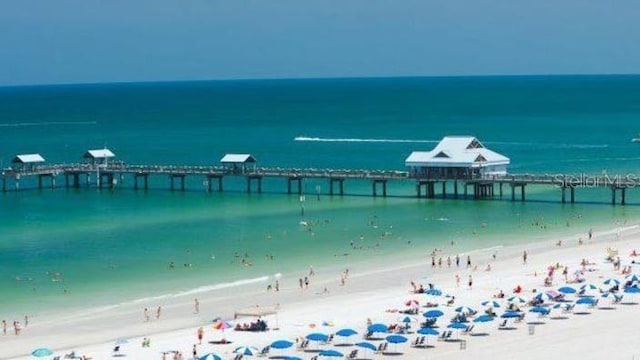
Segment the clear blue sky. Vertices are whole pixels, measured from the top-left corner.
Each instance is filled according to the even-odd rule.
[[[0,0],[0,85],[210,79],[259,78],[516,74],[563,74],[640,73],[640,0],[272,0]]]

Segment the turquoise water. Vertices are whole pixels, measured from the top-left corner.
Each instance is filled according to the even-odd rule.
[[[639,173],[640,146],[630,141],[640,130],[640,105],[635,97],[640,91],[640,76],[504,77],[295,80],[161,83],[0,88],[0,159],[6,167],[15,154],[39,152],[51,163],[78,162],[86,150],[107,146],[126,163],[182,164],[201,165],[217,164],[224,153],[252,153],[261,167],[388,169],[404,170],[404,159],[413,150],[429,150],[444,135],[475,135],[488,147],[512,158],[511,173]],[[92,188],[19,191],[0,194],[0,316],[80,305],[93,306],[280,274],[296,278],[310,263],[317,267],[367,260],[404,252],[424,254],[453,240],[464,250],[542,239],[551,234],[572,235],[619,220],[637,220],[640,192],[629,190],[627,207],[611,207],[609,191],[577,189],[577,205],[559,205],[559,189],[528,187],[528,202],[492,201],[462,201],[415,199],[412,183],[390,183],[388,198],[370,198],[371,184],[363,181],[346,181],[344,197],[329,197],[327,183],[306,179],[304,216],[298,195],[287,195],[285,180],[266,180],[261,194],[246,194],[244,181],[225,179],[225,193],[206,193],[201,179],[190,179],[186,193],[168,191],[168,178],[153,178],[150,192],[135,192],[128,177],[113,191]]]

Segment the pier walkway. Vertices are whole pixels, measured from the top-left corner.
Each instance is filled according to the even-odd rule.
[[[223,191],[223,178],[228,177],[244,177],[247,192],[262,192],[262,178],[281,178],[286,180],[287,193],[303,194],[303,179],[325,179],[328,183],[329,195],[344,195],[344,183],[348,180],[361,180],[370,181],[372,186],[372,196],[387,196],[387,183],[391,181],[415,182],[417,197],[467,198],[482,199],[504,198],[506,185],[512,201],[526,201],[526,186],[531,185],[549,186],[560,189],[561,195],[560,199],[562,203],[576,201],[575,188],[607,188],[611,190],[611,203],[615,205],[619,201],[622,205],[626,204],[626,190],[635,188],[640,182],[640,177],[631,176],[587,175],[512,174],[490,177],[461,179],[447,178],[419,178],[411,175],[409,171],[381,170],[270,168],[236,169],[219,166],[134,165],[114,161],[104,165],[82,163],[41,165],[22,168],[7,168],[2,171],[2,192],[15,191],[20,190],[20,184],[30,179],[40,189],[47,187],[56,188],[56,178],[63,177],[65,187],[79,188],[83,186],[89,187],[94,185],[100,188],[114,188],[118,183],[122,184],[125,177],[133,178],[133,189],[149,189],[149,177],[163,176],[169,179],[169,189],[185,191],[185,178],[190,177],[201,177],[207,191]]]

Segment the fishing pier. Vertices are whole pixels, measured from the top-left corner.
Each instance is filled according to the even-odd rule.
[[[57,188],[60,178],[64,178],[64,187],[76,189],[93,187],[114,190],[128,184],[135,190],[149,190],[150,179],[168,179],[168,186],[171,191],[187,191],[187,178],[197,185],[201,181],[206,192],[223,192],[225,179],[243,179],[248,193],[262,193],[264,179],[283,179],[286,186],[286,194],[304,195],[304,181],[308,179],[327,183],[328,196],[345,196],[345,183],[349,181],[365,181],[371,184],[371,197],[389,197],[388,183],[413,183],[415,187],[415,197],[431,199],[502,199],[510,197],[511,201],[526,201],[526,190],[528,186],[549,187],[559,190],[559,200],[563,203],[576,203],[576,189],[609,189],[611,194],[610,201],[612,205],[627,203],[626,191],[640,185],[640,177],[632,176],[586,175],[510,174],[505,171],[510,159],[485,148],[475,137],[445,137],[433,150],[412,152],[405,161],[406,170],[333,169],[262,167],[257,167],[255,158],[249,154],[226,154],[221,160],[221,165],[209,166],[129,164],[113,159],[115,155],[109,149],[89,150],[83,157],[83,162],[66,164],[45,164],[44,158],[38,154],[17,155],[12,162],[12,166],[1,171],[2,193],[20,191],[23,182],[36,189]],[[320,196],[320,185],[315,189]],[[407,196],[406,192],[395,196]]]
[[[310,179],[325,181],[328,186],[328,196],[345,195],[345,182],[355,180],[368,181],[371,185],[371,196],[389,196],[387,186],[389,182],[414,182],[417,198],[484,199],[499,199],[508,198],[512,201],[526,201],[526,186],[534,185],[551,187],[559,189],[561,203],[576,203],[576,189],[601,188],[609,188],[611,192],[610,203],[626,205],[626,190],[634,188],[639,184],[640,179],[631,177],[588,176],[584,175],[576,176],[512,174],[462,179],[442,177],[423,178],[413,175],[408,171],[386,170],[343,170],[321,169],[269,168],[258,168],[239,170],[221,166],[178,166],[156,165],[129,165],[114,161],[107,164],[70,164],[42,165],[21,169],[3,169],[2,174],[2,192],[19,191],[21,183],[31,179],[30,183],[39,189],[59,187],[62,178],[64,188],[85,188],[94,187],[114,190],[129,182],[134,190],[149,190],[149,177],[166,178],[170,191],[186,191],[186,178],[200,178],[206,192],[224,191],[224,179],[231,177],[244,178],[247,193],[262,193],[262,182],[264,178],[282,178],[288,194],[303,195],[303,180]]]

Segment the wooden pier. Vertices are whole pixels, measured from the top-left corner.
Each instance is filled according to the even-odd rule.
[[[20,184],[28,179],[39,189],[56,188],[56,179],[60,176],[64,177],[64,188],[94,187],[113,189],[127,178],[132,179],[134,190],[149,190],[149,177],[164,177],[168,179],[168,186],[171,191],[186,191],[188,178],[202,178],[205,191],[223,191],[224,179],[230,177],[243,177],[246,182],[246,192],[262,193],[262,181],[266,178],[282,178],[286,184],[286,193],[302,195],[304,179],[319,179],[327,181],[330,196],[345,194],[345,182],[352,180],[371,181],[371,196],[389,196],[387,186],[389,182],[414,182],[417,198],[488,199],[503,199],[505,195],[505,186],[510,188],[510,201],[526,201],[526,189],[528,185],[541,185],[559,189],[559,201],[563,203],[576,203],[576,189],[607,188],[611,191],[610,204],[627,204],[626,191],[636,187],[640,179],[633,177],[610,177],[606,175],[592,176],[585,175],[573,176],[517,174],[477,178],[428,178],[412,176],[408,171],[387,170],[264,168],[244,169],[240,172],[227,167],[215,166],[130,165],[119,162],[113,162],[108,164],[70,164],[40,165],[22,169],[7,168],[2,171],[2,193],[22,190]]]

